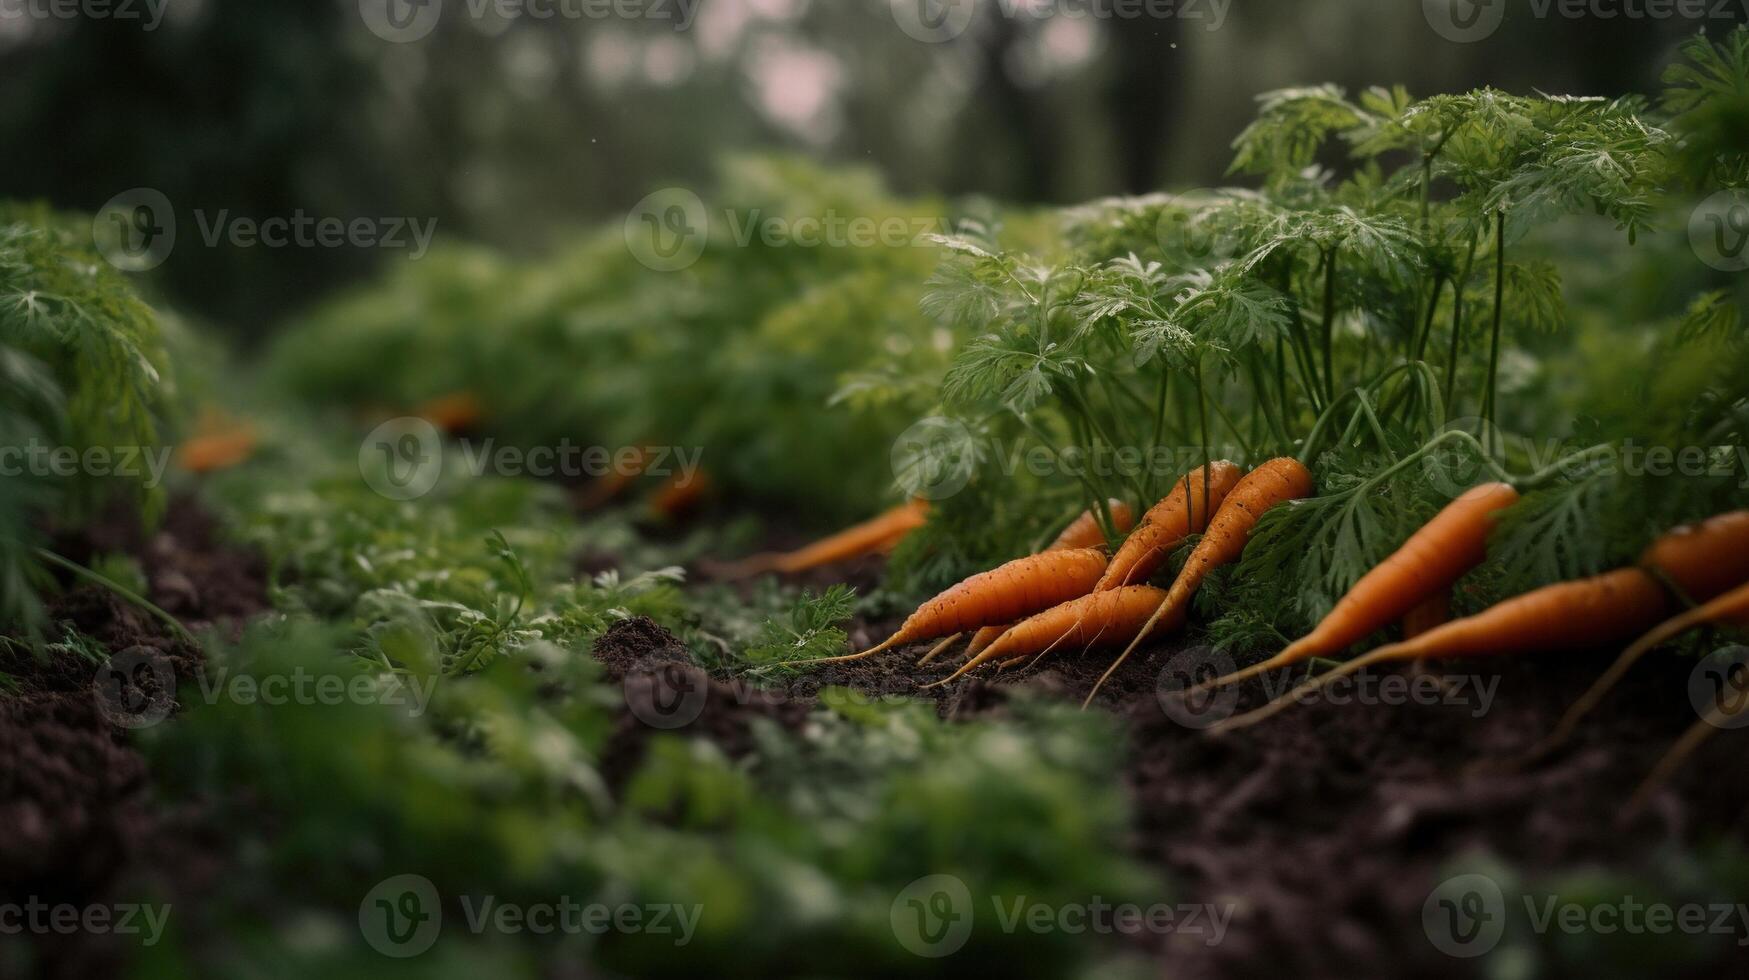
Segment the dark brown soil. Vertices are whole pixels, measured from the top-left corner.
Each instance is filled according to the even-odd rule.
[[[267,607],[265,560],[256,552],[227,545],[213,516],[190,497],[173,498],[161,523],[149,531],[124,510],[116,510],[76,532],[56,535],[54,546],[59,554],[86,565],[97,555],[124,554],[138,559],[147,577],[152,601],[192,628],[223,620],[242,621]]]
[[[650,739],[661,732],[680,728],[691,734],[702,733],[734,759],[751,751],[754,719],[767,719],[792,730],[801,726],[812,705],[739,682],[712,677],[694,663],[685,646],[669,632],[645,617],[619,622],[594,642],[593,653],[606,669],[609,680],[622,686],[626,708],[618,717],[616,727],[603,754],[603,776],[611,788],[619,789],[640,766]]]
[[[188,837],[189,817],[153,799],[144,759],[129,744],[129,731],[174,713],[176,684],[193,679],[203,663],[199,651],[155,618],[98,587],[63,580],[65,590],[48,601],[51,640],[62,639],[64,623],[100,644],[111,657],[103,663],[69,649],[53,650],[42,660],[19,645],[0,649],[0,670],[17,680],[17,689],[0,700],[0,902],[39,902],[87,907],[120,900],[147,878],[181,873],[208,860]],[[241,618],[266,607],[261,561],[218,542],[210,519],[186,500],[178,500],[157,532],[147,535],[121,518],[99,521],[89,535],[56,537],[57,551],[83,564],[96,554],[121,553],[136,555],[147,575],[149,599],[194,626]],[[131,937],[79,933],[27,935],[0,958],[0,969],[47,977],[114,976]]]
[[[1749,843],[1749,786],[1739,778],[1743,741],[1735,732],[1716,738],[1637,820],[1621,822],[1623,804],[1656,760],[1695,716],[1687,701],[1688,661],[1654,661],[1637,670],[1571,749],[1523,772],[1470,771],[1479,760],[1509,756],[1546,731],[1603,666],[1597,656],[1449,667],[1450,674],[1430,674],[1469,702],[1301,705],[1252,728],[1214,737],[1169,715],[1157,690],[1164,670],[1186,646],[1182,641],[1141,650],[1109,680],[1097,703],[1124,718],[1131,744],[1125,772],[1136,802],[1135,852],[1165,871],[1179,900],[1232,908],[1234,919],[1222,944],[1166,942],[1160,952],[1165,974],[1176,977],[1482,975],[1481,961],[1450,958],[1433,948],[1422,925],[1422,906],[1457,861],[1486,853],[1531,876],[1595,868],[1646,871],[1660,845],[1688,846],[1721,838]],[[1019,684],[1080,703],[1109,662],[1108,655],[1073,656],[940,688],[917,688],[950,673],[955,655],[919,668],[915,649],[823,668],[762,699],[680,663],[684,649],[655,625],[633,621],[611,631],[597,653],[620,677],[640,678],[639,696],[677,694],[656,677],[681,669],[710,692],[699,722],[732,753],[745,750],[745,727],[757,716],[796,726],[821,684],[845,685],[869,693],[932,696],[946,718],[996,711]],[[1725,937],[1701,937],[1716,954],[1713,971],[1744,955]],[[1265,701],[1265,679],[1243,688],[1233,709],[1243,710]],[[621,733],[622,749],[648,735],[633,712]],[[1474,684],[1497,683],[1489,710],[1480,712]],[[857,631],[852,642],[876,641],[891,623]],[[1287,678],[1268,678],[1278,693]]]

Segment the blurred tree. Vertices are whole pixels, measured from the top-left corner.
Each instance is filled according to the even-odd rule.
[[[453,1],[429,38],[390,44],[366,30],[356,0],[310,0],[289,4],[177,0],[155,32],[125,20],[0,20],[0,186],[8,197],[43,197],[59,208],[93,210],[121,191],[149,185],[172,199],[181,228],[177,249],[155,279],[185,307],[252,333],[329,288],[407,254],[384,250],[207,246],[195,216],[398,217],[437,221],[440,236],[474,238],[524,255],[547,251],[557,236],[584,222],[613,219],[653,188],[709,185],[714,160],[729,152],[775,150],[878,165],[903,192],[974,192],[1019,201],[1053,202],[1223,181],[1231,139],[1251,116],[1253,95],[1278,86],[1330,80],[1352,88],[1401,81],[1418,94],[1478,87],[1613,94],[1650,90],[1677,41],[1703,27],[1717,33],[1744,16],[1735,5],[1719,20],[1534,17],[1517,5],[1497,33],[1475,44],[1450,43],[1431,30],[1420,4],[1360,4],[1338,0],[1232,3],[1218,23],[1209,4],[1199,18],[1107,19],[980,1],[972,27],[948,43],[922,43],[898,29],[891,0],[704,0],[685,31],[670,21],[511,16]]]

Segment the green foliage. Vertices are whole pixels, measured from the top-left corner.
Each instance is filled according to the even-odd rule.
[[[393,673],[333,652],[346,638],[332,630],[291,623],[255,628],[239,644],[214,650],[208,685],[182,693],[192,710],[144,735],[164,791],[209,798],[247,838],[211,907],[223,919],[245,917],[253,899],[296,910],[309,927],[349,937],[334,947],[305,948],[284,936],[256,935],[212,952],[222,957],[259,946],[300,961],[345,963],[364,949],[355,926],[362,893],[373,882],[410,871],[427,877],[446,900],[446,926],[431,954],[441,963],[525,957],[523,973],[581,954],[603,967],[637,975],[666,974],[698,962],[716,962],[737,976],[791,972],[824,957],[865,975],[886,975],[917,960],[894,940],[888,912],[902,888],[925,874],[950,873],[964,881],[979,909],[967,949],[989,964],[1023,975],[1054,975],[1103,951],[1082,937],[1003,931],[985,911],[992,901],[1159,901],[1161,887],[1122,856],[1128,824],[1111,721],[1061,705],[1017,701],[1011,721],[942,722],[926,704],[831,697],[798,734],[755,721],[753,753],[740,764],[685,731],[654,739],[616,802],[604,796],[598,771],[611,722],[611,696],[588,655],[542,643],[522,663],[500,659],[464,677],[435,678],[417,671]],[[671,935],[611,934],[585,948],[507,944],[448,925],[460,899],[486,893],[503,903],[674,903],[698,910],[697,931],[683,947]],[[252,704],[229,694],[226,677],[293,677],[336,677],[364,695],[333,703]],[[298,820],[257,836],[259,809],[298,813]]]
[[[934,258],[924,243],[868,242],[845,235],[817,246],[768,238],[762,230],[775,223],[850,219],[914,231],[946,220],[937,202],[895,200],[865,171],[829,171],[791,159],[729,159],[707,210],[708,236],[700,259],[677,272],[642,266],[627,245],[622,221],[583,236],[544,260],[513,264],[483,250],[450,245],[377,284],[324,306],[277,341],[270,363],[279,380],[300,397],[377,414],[404,413],[427,399],[465,390],[482,401],[486,427],[501,443],[519,445],[671,446],[704,451],[703,464],[721,489],[743,501],[774,509],[804,505],[806,514],[826,522],[863,519],[892,499],[886,447],[925,407],[953,339],[918,313],[920,286]]]
[[[767,620],[757,637],[744,652],[745,661],[755,664],[779,664],[836,655],[843,652],[848,638],[841,625],[853,615],[856,602],[855,590],[843,585],[833,585],[817,596],[805,591],[788,614]]]
[[[1745,150],[1745,134],[1749,134],[1749,29],[1738,27],[1715,44],[1702,35],[1692,39],[1681,48],[1685,61],[1671,65],[1666,72],[1662,108],[1672,116],[1671,128],[1683,138],[1678,153],[1688,178],[1699,186],[1714,184],[1726,187],[1741,187],[1749,183],[1749,151]]]
[[[109,266],[92,248],[89,226],[76,216],[54,214],[45,208],[0,204],[0,449],[69,449],[78,453],[97,446],[113,453],[156,451],[172,395],[158,320],[121,273]],[[41,610],[36,595],[46,580],[35,559],[36,527],[44,517],[79,520],[113,497],[128,496],[151,512],[162,498],[155,488],[144,487],[144,466],[136,476],[79,474],[53,477],[27,469],[0,482],[0,618],[34,632],[40,625]]]
[[[1147,507],[1171,478],[1205,458],[1297,455],[1318,474],[1319,497],[1266,514],[1240,564],[1217,577],[1200,603],[1223,645],[1261,645],[1310,626],[1357,580],[1470,481],[1516,474],[1538,484],[1502,526],[1468,596],[1497,597],[1611,567],[1672,523],[1743,504],[1746,494],[1725,475],[1650,473],[1632,463],[1635,446],[1699,447],[1723,460],[1749,423],[1740,291],[1705,287],[1680,239],[1694,193],[1710,192],[1681,161],[1697,151],[1729,172],[1735,159],[1699,137],[1745,90],[1745,30],[1717,44],[1691,43],[1658,112],[1644,100],[1478,91],[1417,99],[1401,88],[1371,88],[1353,99],[1335,86],[1294,88],[1261,96],[1258,117],[1235,141],[1233,171],[1262,177],[1262,188],[1102,201],[1066,213],[1066,248],[1043,261],[974,235],[952,242],[924,308],[977,338],[962,346],[942,385],[942,400],[987,433],[1017,429],[1047,446],[1129,447],[1178,461],[1177,470],[1140,480],[1105,472],[1015,476],[978,494],[1118,496]],[[1540,473],[1564,454],[1598,442],[1614,446],[1610,461]],[[1594,218],[1655,243],[1636,256],[1590,232]],[[933,555],[954,554],[945,507],[919,545]],[[1482,437],[1461,443],[1444,433],[1454,426]],[[1581,393],[1539,399],[1538,386]],[[1626,290],[1621,270],[1643,270]]]

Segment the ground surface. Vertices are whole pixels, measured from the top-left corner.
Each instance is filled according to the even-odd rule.
[[[192,801],[173,803],[155,797],[145,760],[129,743],[130,724],[175,712],[174,687],[195,678],[202,665],[201,652],[156,619],[101,588],[69,582],[47,609],[51,624],[69,623],[107,649],[113,669],[66,649],[39,661],[24,649],[0,647],[0,671],[20,681],[16,694],[0,701],[0,903],[40,901],[82,907],[106,903],[147,877],[189,889],[220,866],[225,850]],[[152,601],[192,626],[239,621],[266,608],[265,568],[256,557],[221,543],[211,520],[188,500],[176,500],[159,530],[145,536],[131,520],[101,519],[83,533],[55,537],[58,552],[84,564],[95,554],[129,554],[139,559]],[[45,977],[81,978],[116,974],[126,941],[113,936],[49,934],[38,937],[33,967],[15,961],[23,946],[0,949],[0,975],[22,975],[28,968]]]
[[[1749,787],[1741,779],[1740,740],[1718,737],[1636,821],[1619,822],[1623,802],[1694,716],[1686,695],[1690,663],[1656,659],[1634,673],[1571,749],[1523,772],[1469,771],[1478,760],[1511,755],[1544,734],[1602,666],[1596,657],[1471,667],[1449,703],[1303,705],[1250,729],[1214,738],[1167,713],[1157,692],[1160,676],[1187,643],[1145,647],[1108,682],[1096,703],[1122,717],[1130,734],[1126,773],[1136,804],[1134,850],[1180,885],[1175,900],[1232,906],[1235,920],[1221,945],[1169,941],[1159,950],[1167,975],[1176,977],[1299,976],[1477,976],[1475,962],[1443,956],[1429,943],[1422,925],[1422,906],[1456,857],[1486,851],[1530,874],[1592,868],[1644,870],[1660,848],[1722,837],[1749,842]],[[823,683],[871,692],[933,696],[947,719],[1000,710],[1012,689],[1024,685],[1080,703],[1110,660],[1093,653],[919,692],[916,684],[949,674],[949,664],[916,665],[916,649],[823,668],[776,694],[750,700],[722,680],[676,671],[677,643],[652,623],[631,621],[612,630],[601,647],[629,689],[654,698],[676,683],[710,684],[711,696],[697,725],[734,752],[745,745],[747,722],[756,715],[790,720]],[[1697,975],[1745,962],[1744,951],[1717,943],[1718,957]],[[1242,689],[1237,710],[1263,703],[1266,685],[1260,680]],[[1489,710],[1479,716],[1475,684],[1496,684]],[[877,640],[893,623],[852,634],[853,643]]]
[[[1166,940],[1157,950],[1166,973],[1176,977],[1238,977],[1279,970],[1297,976],[1476,975],[1474,962],[1443,957],[1425,940],[1421,906],[1454,857],[1483,849],[1530,873],[1589,867],[1641,869],[1660,848],[1722,838],[1749,842],[1749,784],[1741,780],[1741,739],[1716,738],[1643,815],[1627,826],[1616,821],[1624,799],[1688,721],[1687,662],[1654,658],[1634,675],[1570,750],[1523,773],[1465,772],[1477,759],[1510,753],[1546,730],[1600,668],[1595,657],[1488,665],[1465,684],[1497,682],[1491,709],[1477,718],[1473,686],[1469,703],[1301,706],[1257,727],[1215,739],[1167,713],[1156,691],[1163,671],[1188,645],[1180,641],[1142,649],[1102,690],[1097,708],[1120,715],[1129,736],[1125,773],[1135,801],[1134,852],[1176,883],[1175,900],[1232,906],[1235,917],[1223,944]],[[223,867],[226,841],[200,817],[199,802],[156,799],[147,767],[94,689],[99,666],[69,651],[40,663],[13,652],[0,665],[24,683],[0,704],[0,902],[34,894],[55,902],[94,903],[147,875],[186,895]],[[821,685],[932,697],[949,720],[999,712],[1019,685],[1079,702],[1109,662],[1098,654],[1052,658],[1031,667],[921,691],[916,686],[951,672],[954,658],[919,668],[915,649],[824,668],[767,691],[701,671],[674,637],[648,620],[629,620],[599,639],[595,653],[627,698],[602,768],[611,788],[624,785],[656,730],[644,721],[682,690],[708,691],[699,719],[688,726],[738,756],[751,749],[750,720],[765,717],[799,730]],[[73,558],[120,550],[140,557],[153,600],[191,623],[236,621],[266,608],[265,573],[258,559],[217,542],[209,521],[185,501],[174,504],[164,529],[149,537],[111,524],[55,544]],[[186,682],[201,666],[200,656],[156,621],[98,589],[75,586],[55,600],[51,613],[101,641],[113,656],[133,649]],[[56,978],[107,974],[120,954],[97,937],[44,943],[38,966]],[[163,703],[156,673],[104,676],[127,705]],[[851,641],[873,642],[893,624],[858,626]],[[1256,682],[1240,692],[1239,709],[1262,701],[1265,686]],[[1725,949],[1710,976],[1736,952]]]

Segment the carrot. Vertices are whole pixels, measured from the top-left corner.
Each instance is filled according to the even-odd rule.
[[[1373,664],[1435,658],[1505,655],[1545,651],[1590,649],[1642,631],[1664,615],[1670,603],[1658,581],[1642,568],[1624,568],[1588,578],[1555,584],[1503,601],[1476,615],[1455,620],[1412,639],[1384,646],[1304,683],[1287,694],[1247,714],[1231,718],[1209,730],[1214,733],[1244,727],[1273,716],[1307,694]]]
[[[902,537],[925,523],[929,509],[929,502],[918,499],[895,507],[872,519],[790,552],[757,554],[723,566],[717,573],[719,578],[737,579],[770,572],[793,574],[867,555],[892,546]]]
[[[972,637],[967,649],[968,656],[975,656],[986,648],[1014,625],[1010,623],[1005,625],[983,627]]]
[[[1404,615],[1401,626],[1404,639],[1412,639],[1450,621],[1451,617],[1451,604],[1449,591],[1441,591],[1414,608]]]
[[[1041,550],[1045,552],[1104,546],[1106,542],[1105,533],[1092,509],[1087,509],[1067,525],[1051,543]],[[1133,524],[1133,512],[1128,504],[1114,498],[1108,500],[1106,506],[1114,531],[1120,534],[1128,532]]]
[[[1328,656],[1345,649],[1415,609],[1417,605],[1448,590],[1453,583],[1484,560],[1488,536],[1494,526],[1497,513],[1520,499],[1517,490],[1507,483],[1489,483],[1472,488],[1446,506],[1390,556],[1357,581],[1313,631],[1265,661],[1197,686],[1186,694],[1218,688],[1315,657]]]
[[[1105,534],[1094,512],[1090,509],[1084,511],[1061,532],[1043,551],[1048,552],[1105,545]],[[1129,532],[1133,524],[1133,513],[1128,504],[1114,498],[1107,501],[1107,509],[1113,529],[1120,534]],[[967,652],[969,656],[974,656],[995,641],[1011,624],[982,627],[971,639]],[[918,663],[927,663],[931,657],[927,656]]]
[[[258,444],[257,432],[253,424],[247,421],[240,421],[213,407],[208,407],[202,410],[195,424],[193,434],[177,448],[177,464],[189,472],[200,474],[231,468],[244,462],[252,456]]]
[[[815,663],[840,662],[870,656],[901,645],[945,636],[978,627],[1010,622],[1089,593],[1107,566],[1107,556],[1099,548],[1044,553],[1017,559],[992,570],[969,577],[921,605],[887,641],[860,653],[811,661]]]
[[[1189,601],[1210,571],[1234,561],[1240,556],[1259,518],[1272,506],[1311,495],[1314,489],[1312,475],[1300,461],[1290,457],[1281,457],[1264,463],[1240,480],[1225,497],[1152,620],[1135,637],[1094,686],[1083,705],[1089,704],[1105,681],[1118,669],[1144,637],[1151,635],[1160,619],[1181,625],[1187,615]]]
[[[460,391],[433,398],[423,403],[415,409],[414,414],[446,432],[452,434],[469,430],[479,424],[485,414],[480,399],[473,392]]]
[[[1077,648],[1118,645],[1138,637],[1146,622],[1165,603],[1166,591],[1150,586],[1128,586],[1112,590],[1093,592],[1052,607],[1014,625],[997,640],[948,677],[929,686],[945,684],[992,660],[1007,662],[1046,653],[1065,643]]]
[[[654,460],[654,455],[649,448],[633,447],[635,454],[627,459],[629,465],[622,467],[616,464],[613,470],[598,478],[578,500],[577,505],[580,510],[593,510],[614,500],[644,474]]]
[[[1599,705],[1610,691],[1645,654],[1692,628],[1703,625],[1726,625],[1749,630],[1749,584],[1745,584],[1697,608],[1691,609],[1662,623],[1643,635],[1625,650],[1615,662],[1567,712],[1549,735],[1516,761],[1519,766],[1545,757],[1570,739],[1581,720]]]
[[[1205,530],[1212,515],[1243,477],[1243,470],[1224,459],[1190,471],[1175,484],[1169,493],[1145,514],[1139,527],[1123,542],[1096,591],[1103,591],[1145,581],[1186,537]]]
[[[252,427],[243,426],[233,430],[195,436],[185,441],[178,449],[178,463],[184,469],[192,473],[202,474],[230,468],[240,464],[252,456],[258,443],[257,437]]]
[[[649,506],[653,515],[669,520],[677,520],[685,516],[694,509],[710,488],[711,482],[707,473],[701,470],[689,474],[678,472],[671,474],[651,496]]]
[[[1727,591],[1749,579],[1749,510],[1739,510],[1718,515],[1698,523],[1673,529],[1654,541],[1640,556],[1639,565],[1658,571],[1694,601],[1705,602]]]

